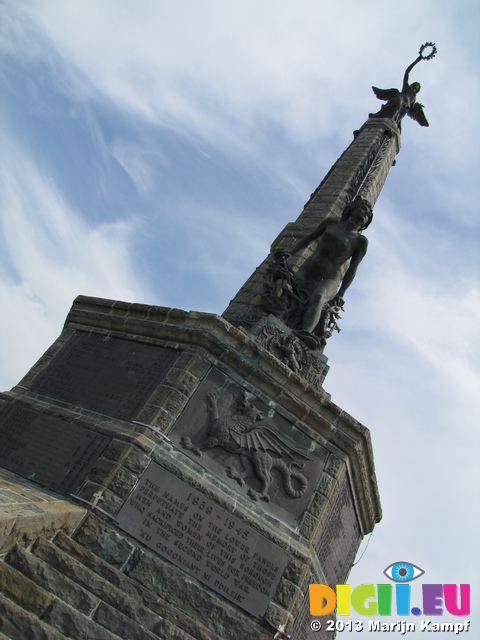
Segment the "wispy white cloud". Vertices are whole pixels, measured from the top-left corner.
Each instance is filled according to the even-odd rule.
[[[81,216],[61,195],[46,175],[41,174],[26,151],[2,135],[2,155],[0,159],[0,173],[2,184],[0,215],[4,251],[0,276],[3,302],[10,312],[2,316],[3,335],[17,338],[1,342],[1,350],[7,349],[1,362],[10,362],[8,355],[14,344],[22,351],[40,354],[52,340],[52,336],[59,331],[73,299],[80,293],[84,294],[132,300],[151,299],[151,295],[135,276],[130,251],[130,243],[134,230],[134,221],[92,225],[88,225]],[[17,366],[15,372],[2,371],[5,377],[17,374]],[[26,358],[19,356],[19,360],[24,363]]]
[[[358,5],[344,0],[329,4],[306,1],[293,4],[286,2],[198,3],[184,0],[174,6],[163,3],[145,2],[141,10],[128,3],[119,6],[112,12],[109,3],[87,1],[80,3],[26,3],[25,11],[55,44],[63,58],[73,63],[99,94],[106,96],[120,107],[129,109],[146,119],[200,133],[211,139],[214,133],[228,145],[233,131],[229,125],[233,118],[238,129],[267,114],[269,122],[280,122],[294,139],[305,141],[322,130],[339,128],[338,110],[352,118],[345,106],[355,102],[366,114],[375,100],[367,88],[370,84],[401,83],[405,60],[413,59],[419,42],[425,40],[424,23],[427,18],[436,37],[444,37],[443,47],[455,48],[444,25],[449,3],[428,2],[381,5],[373,0]],[[438,105],[445,104],[445,98],[458,101],[457,76],[450,76],[450,87],[435,84]],[[416,69],[418,75],[427,79],[429,74],[424,66]],[[403,36],[392,43],[392,31]],[[341,123],[355,129],[359,122]],[[412,25],[411,12],[418,16]],[[331,28],[337,23],[342,29]]]

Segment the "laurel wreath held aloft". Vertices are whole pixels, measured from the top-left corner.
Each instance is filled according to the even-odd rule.
[[[419,55],[423,60],[430,60],[434,57],[437,52],[437,48],[435,44],[436,43],[428,42],[420,46]],[[427,54],[429,55],[424,55],[424,50],[428,48],[430,48],[430,53]]]

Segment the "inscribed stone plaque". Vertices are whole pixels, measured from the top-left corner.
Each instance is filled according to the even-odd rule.
[[[296,427],[264,402],[254,396],[216,368],[211,369],[178,419],[170,434],[171,440],[197,461],[230,483],[245,495],[263,505],[276,516],[292,525],[296,524],[308,505],[325,465],[329,452],[308,435]]]
[[[0,465],[20,475],[65,494],[73,493],[80,485],[110,441],[110,438],[82,427],[27,408],[13,405],[2,409],[0,413]]]
[[[178,357],[180,352],[170,348],[83,331],[77,331],[64,346],[45,370],[41,372],[31,387],[32,391],[78,406],[124,420],[133,420],[156,387],[163,379]]]
[[[226,510],[157,464],[152,462],[117,517],[119,526],[151,549],[229,600],[255,616],[264,615],[289,559],[288,553]]]
[[[361,540],[361,535],[347,475],[339,487],[316,549],[319,560],[329,585],[333,587],[344,582],[353,563]]]

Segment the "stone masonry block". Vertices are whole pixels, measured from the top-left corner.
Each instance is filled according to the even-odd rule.
[[[148,628],[164,638],[180,640],[221,640],[217,635],[200,625],[193,619],[187,616],[178,608],[172,606],[136,581],[121,573],[115,566],[119,568],[123,566],[133,547],[126,539],[111,528],[99,522],[91,513],[75,535],[80,544],[60,532],[54,539],[54,544],[88,568],[122,591],[124,595],[131,598],[123,598],[119,604],[121,611],[136,621],[148,621]],[[168,622],[165,617],[175,623]]]
[[[106,629],[100,626],[95,622],[59,600],[54,600],[42,619],[65,635],[68,638],[75,638],[75,640],[105,640],[118,640],[118,636],[113,634]]]
[[[150,459],[143,451],[136,447],[119,440],[112,440],[103,454],[103,457],[120,463],[134,474],[138,475],[142,473],[148,464]]]
[[[288,391],[284,390],[276,400],[278,404],[288,411],[301,420],[304,420],[307,415],[309,411],[308,407],[305,403],[298,399],[290,393]]]
[[[160,384],[149,399],[149,405],[160,407],[174,415],[178,415],[184,405],[188,401],[187,397],[177,390],[168,385]]]
[[[47,593],[33,582],[12,567],[0,561],[0,592],[26,610],[40,617],[46,610],[53,600],[52,596]]]
[[[134,621],[119,611],[101,602],[93,617],[96,622],[121,638],[128,638],[128,640],[158,640],[158,636],[150,632],[147,625],[152,624],[152,621],[142,619],[140,624]],[[149,617],[153,618],[157,621],[158,617],[150,613]]]
[[[117,470],[110,483],[108,486],[110,490],[114,492],[123,499],[126,499],[137,482],[138,477],[121,465],[117,465]]]
[[[80,587],[57,571],[41,561],[18,545],[16,545],[7,555],[5,561],[40,588],[49,594],[56,596],[86,615],[90,615],[98,604],[98,600],[86,590]]]
[[[82,546],[77,545],[67,536],[58,533],[53,542],[61,549],[83,562],[89,562],[94,570],[98,568],[94,558],[89,552],[94,554],[115,568],[121,568],[134,549],[133,545],[123,536],[116,531],[105,526],[90,513],[75,534],[75,538]],[[118,579],[117,574],[109,570],[107,574],[109,578]],[[98,563],[104,568],[104,564]]]
[[[309,513],[306,513],[301,523],[300,528],[300,532],[303,537],[310,541],[314,539],[317,533],[319,526],[319,521]]]
[[[43,621],[41,621],[34,615],[25,610],[0,594],[0,629],[4,638],[8,640],[14,639],[43,640],[65,640],[65,636],[61,633]]]
[[[82,563],[67,554],[55,545],[46,541],[40,540],[34,546],[32,550],[36,556],[53,567],[75,583],[88,591],[102,601],[117,609],[126,613],[130,613],[141,606],[138,601],[134,600],[128,595],[108,581],[88,568]]]
[[[89,473],[88,478],[91,482],[95,482],[104,486],[108,486],[112,480],[117,471],[118,466],[116,462],[102,457],[96,463]]]
[[[308,510],[311,515],[319,520],[323,515],[328,506],[329,502],[328,498],[320,492],[316,492],[311,502]]]
[[[298,586],[303,584],[306,576],[309,572],[308,567],[304,562],[300,562],[296,557],[292,557],[289,562],[285,570],[284,574],[284,578],[294,584]]]
[[[210,369],[211,365],[209,361],[205,359],[200,356],[196,356],[192,363],[188,367],[189,372],[200,380],[203,379]],[[180,366],[179,361],[178,360],[178,366]]]
[[[176,389],[172,389],[169,395],[164,407],[167,411],[173,415],[178,416],[188,401],[188,398],[182,393]]]
[[[284,608],[294,615],[295,608],[298,600],[301,599],[301,591],[296,585],[282,577],[275,594],[274,600],[280,604]]]
[[[172,367],[167,374],[164,381],[166,385],[168,385],[176,389],[189,398],[198,386],[199,382],[198,378],[189,372],[177,367]]]
[[[333,455],[330,455],[324,470],[327,473],[332,477],[338,482],[340,481],[343,476],[346,472],[346,465],[344,461],[337,457]]]
[[[153,405],[146,405],[138,417],[138,421],[154,426],[164,433],[166,433],[176,420],[176,416],[169,413],[164,409]]]
[[[132,318],[143,319],[147,319],[149,315],[151,310],[151,306],[149,305],[138,303],[133,303],[130,307],[128,312],[128,316]]]
[[[325,473],[323,473],[321,477],[320,482],[318,486],[318,491],[327,497],[331,496],[335,489],[336,484],[335,480]]]

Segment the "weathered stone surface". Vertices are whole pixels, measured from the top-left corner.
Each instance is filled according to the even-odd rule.
[[[137,482],[138,477],[124,467],[119,465],[109,485],[109,489],[114,492],[123,499],[126,499]]]
[[[65,636],[45,622],[40,620],[32,614],[26,611],[0,594],[0,630],[8,640],[65,640]]]
[[[41,616],[52,602],[53,598],[33,582],[11,567],[4,563],[0,562],[0,592],[15,602],[20,606],[36,615]]]
[[[297,585],[301,585],[304,583],[305,579],[309,572],[308,566],[301,562],[295,558],[292,558],[287,566],[284,574],[284,578]]]
[[[31,544],[39,534],[52,535],[61,528],[71,532],[79,524],[86,510],[64,501],[45,503],[39,503],[32,501],[19,504],[11,504],[7,506],[0,506],[0,553],[8,551],[17,541],[25,545]]]
[[[106,561],[108,567],[121,568],[135,547],[116,531],[112,529],[108,529],[104,526],[93,516],[89,516],[76,533],[76,540],[81,544],[74,546],[71,539],[65,536],[58,535],[54,541],[56,545],[71,555],[75,556],[81,561],[85,560],[84,547]],[[94,570],[98,569],[93,560],[90,567]],[[114,572],[109,572],[109,577],[103,576],[108,580]]]
[[[60,573],[56,571],[48,565],[40,561],[34,556],[22,548],[17,544],[7,555],[5,561],[11,566],[28,578],[39,587],[43,589],[47,592],[56,596],[86,615],[90,615],[94,609],[98,604],[98,599],[93,596],[86,590],[80,587],[74,582],[66,578]]]
[[[165,378],[165,384],[172,386],[188,397],[192,395],[199,383],[199,379],[189,372],[174,366],[169,371]]]
[[[148,553],[139,549],[132,555],[125,569],[126,573],[149,589],[166,599],[169,603],[183,611],[188,615],[211,629],[221,638],[225,640],[266,640],[272,635],[247,616],[243,614],[236,608],[202,588],[191,579],[177,571],[170,565],[152,553]]]
[[[328,503],[328,498],[318,491],[314,496],[311,504],[309,508],[309,512],[316,518],[320,518]]]
[[[346,465],[344,461],[334,455],[330,455],[325,468],[325,472],[331,476],[338,481],[341,479],[342,474],[346,472]]]
[[[151,632],[148,629],[150,625],[148,620],[144,621],[144,616],[139,616],[141,623],[139,624],[133,621],[128,614],[130,612],[124,612],[128,615],[125,615],[119,611],[101,602],[92,618],[99,624],[122,638],[127,638],[130,640],[158,640],[158,635]]]
[[[309,513],[306,513],[303,519],[300,527],[300,531],[303,537],[309,540],[313,540],[317,531],[319,524],[318,520]]]
[[[301,597],[301,593],[299,588],[295,584],[283,578],[279,585],[275,594],[275,600],[282,606],[293,613],[295,606],[296,601]]]
[[[185,614],[182,610],[173,606],[139,583],[113,568],[110,563],[111,555],[118,557],[118,551],[110,549],[108,545],[99,547],[96,542],[97,534],[111,540],[115,539],[119,546],[123,548],[122,540],[118,540],[116,532],[112,529],[109,530],[98,522],[94,517],[90,516],[77,533],[77,538],[82,544],[78,544],[70,538],[59,532],[54,541],[57,546],[111,583],[136,600],[135,611],[130,614],[138,619],[144,609],[138,602],[159,615],[151,628],[155,633],[157,628],[170,640],[184,640],[184,635],[200,640],[221,640],[218,636],[194,619]],[[130,544],[124,540],[124,544]]]
[[[112,440],[102,456],[106,458],[120,463],[135,475],[142,473],[148,464],[150,457],[138,448],[127,444],[125,442],[118,440]]]
[[[89,590],[93,594],[100,599],[113,605],[116,603],[121,606],[121,601],[127,597],[122,592],[77,561],[63,552],[55,545],[43,539],[39,539],[32,548],[32,552],[39,558],[82,587]]]
[[[290,636],[293,622],[291,614],[287,611],[275,603],[273,601],[270,605],[265,617],[268,622],[273,628],[278,630],[282,635]]]
[[[64,603],[58,600],[54,600],[42,619],[69,638],[73,638],[76,640],[106,640],[119,640],[119,636],[112,633],[98,624]]]
[[[335,487],[335,483],[334,479],[325,473],[323,473],[321,477],[318,489],[319,492],[327,497],[329,497],[333,492]]]
[[[88,477],[89,481],[100,484],[104,486],[108,486],[116,473],[118,468],[116,461],[106,459],[102,456],[95,464],[91,470]]]

